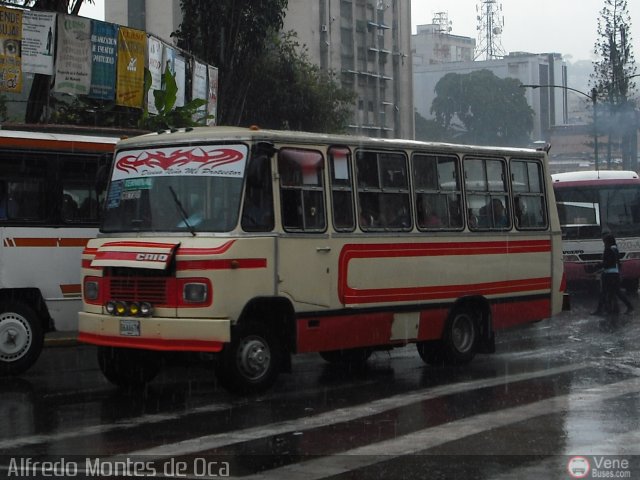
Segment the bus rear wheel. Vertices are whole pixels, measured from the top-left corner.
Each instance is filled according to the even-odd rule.
[[[259,393],[271,387],[279,375],[283,357],[280,343],[277,336],[266,325],[255,323],[248,323],[238,325],[232,335],[231,343],[227,344],[219,355],[215,368],[216,375],[222,386],[228,390],[238,393]]]
[[[127,388],[137,388],[142,387],[155,378],[160,369],[160,362],[157,353],[148,351],[128,348],[104,347],[98,347],[98,362],[100,369],[106,378],[113,384],[117,386]]]
[[[433,365],[461,365],[469,363],[475,356],[479,340],[479,335],[478,320],[472,310],[467,307],[457,307],[453,312],[445,328],[442,339],[417,343],[417,349],[420,356],[425,363]]]
[[[35,311],[27,305],[21,302],[11,302],[0,305],[0,375],[16,375],[24,372],[36,362],[41,352],[44,340],[44,333],[42,325]]]

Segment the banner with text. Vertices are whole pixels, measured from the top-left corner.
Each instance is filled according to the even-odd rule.
[[[24,11],[22,23],[22,68],[23,72],[48,75],[53,75],[54,71],[55,43],[56,33],[56,13],[49,12],[29,11]]]
[[[58,50],[55,73],[54,92],[65,93],[76,95],[87,95],[90,89],[91,81],[91,19],[61,14],[58,17]]]
[[[174,60],[175,74],[175,78],[177,86],[176,101],[175,106],[180,107],[185,105],[185,93],[186,85],[185,87],[186,77],[186,64],[184,58],[176,55]]]
[[[143,107],[144,92],[144,73],[146,46],[146,32],[125,27],[120,27],[118,38],[117,80],[116,95],[116,104],[123,106],[141,108]]]
[[[91,43],[92,47],[92,65],[91,84],[89,96],[101,100],[113,100],[115,97],[117,38],[118,26],[115,24],[92,20],[92,27]]]
[[[154,91],[162,89],[162,70],[163,46],[161,41],[155,37],[149,36],[147,40],[148,52],[148,67],[151,78],[151,84],[147,96],[147,108],[149,113],[157,114],[158,110],[155,106],[155,102]]]
[[[209,118],[207,120],[207,125],[212,126],[217,125],[217,107],[218,85],[218,68],[208,65],[208,98],[207,113]]]
[[[22,38],[22,11],[4,7],[0,7],[0,91],[15,93],[20,93],[22,89],[21,40]]]
[[[207,100],[207,66],[204,64],[193,59],[192,76],[192,89],[191,96],[192,100],[197,99]],[[207,114],[207,106],[206,103],[196,111],[193,117],[193,121],[201,121]]]

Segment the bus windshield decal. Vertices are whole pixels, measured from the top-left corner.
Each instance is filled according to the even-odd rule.
[[[209,146],[164,148],[126,151],[119,152],[116,158],[112,180],[150,176],[221,176],[235,178],[243,178],[247,154],[247,147],[243,145],[226,145],[224,146]]]

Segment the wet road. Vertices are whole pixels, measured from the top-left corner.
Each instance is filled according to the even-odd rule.
[[[217,386],[210,364],[180,361],[168,368],[143,391],[121,391],[110,385],[98,370],[93,346],[48,347],[33,369],[18,379],[0,379],[0,478],[41,478],[43,467],[74,478],[107,478],[123,472],[128,477],[217,478],[224,476],[273,479],[474,478],[482,479],[539,478],[593,478],[606,472],[619,478],[640,478],[640,299],[632,298],[638,308],[634,315],[608,318],[589,316],[594,298],[585,291],[573,295],[572,311],[530,326],[498,334],[496,355],[479,355],[470,365],[458,368],[435,368],[424,365],[413,346],[373,355],[365,367],[349,369],[329,365],[316,355],[294,356],[293,373],[282,375],[274,388],[262,396],[234,397]]]

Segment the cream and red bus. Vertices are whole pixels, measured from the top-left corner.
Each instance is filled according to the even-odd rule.
[[[466,364],[479,352],[495,351],[494,331],[551,317],[561,310],[563,290],[561,234],[545,152],[526,149],[509,149],[226,127],[151,134],[118,143],[99,236],[88,244],[82,256],[83,309],[79,317],[79,340],[98,346],[99,367],[113,384],[128,385],[148,382],[157,374],[161,352],[213,352],[216,374],[222,385],[236,391],[259,391],[271,386],[279,372],[290,368],[292,353],[319,352],[328,362],[362,362],[373,352],[416,343],[419,356],[429,364]]]
[[[630,292],[637,292],[640,278],[640,179],[636,171],[606,171],[581,171],[560,173],[552,175],[563,239],[564,267],[567,281],[570,285],[582,282],[599,280],[599,274],[594,266],[601,262],[603,249],[602,238],[603,232],[612,232],[616,238],[621,257],[621,274],[623,286]]]
[[[88,240],[97,235],[99,222],[99,192],[96,188],[96,174],[107,167],[119,137],[114,132],[82,129],[3,125],[0,134],[0,375],[21,374],[36,361],[41,351],[45,333],[52,331],[77,331],[77,313],[81,306],[81,279],[76,265]]]

